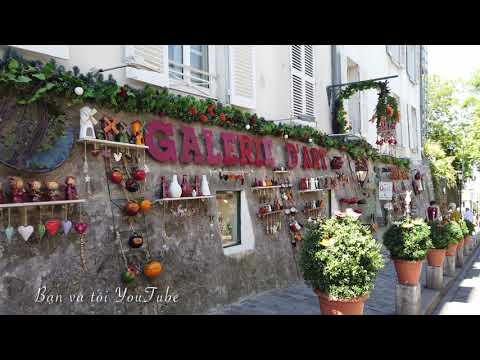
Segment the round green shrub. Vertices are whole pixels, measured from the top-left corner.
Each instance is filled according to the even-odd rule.
[[[305,280],[312,288],[317,289],[335,299],[352,299],[366,295],[373,289],[377,273],[384,265],[383,258],[380,251],[381,247],[375,240],[367,226],[362,225],[355,218],[348,216],[329,219],[311,226],[304,237],[300,252],[299,262]]]
[[[421,219],[406,219],[401,222],[392,224],[383,235],[383,240],[385,247],[389,250],[391,258],[395,260],[401,260],[414,261],[423,260],[426,256],[428,250],[432,248],[433,244],[430,238],[430,229],[427,223]]]
[[[463,241],[463,234],[462,230],[460,226],[457,222],[453,221],[451,221],[443,225],[444,227],[445,236],[446,236],[449,242],[449,246],[451,244],[458,244],[462,239]]]
[[[437,249],[445,249],[448,247],[449,243],[449,239],[445,231],[444,225],[440,222],[440,221],[437,220],[430,222],[429,227],[430,225],[430,238],[432,242],[432,248]]]
[[[466,225],[468,229],[468,234],[471,235],[475,232],[475,225],[470,221],[465,219],[465,221],[464,219]]]

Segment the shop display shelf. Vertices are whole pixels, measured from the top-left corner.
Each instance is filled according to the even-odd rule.
[[[148,149],[148,146],[144,145],[140,145],[127,143],[118,142],[106,140],[97,139],[89,138],[85,138],[83,139],[79,139],[78,142],[81,143],[86,143],[104,145],[111,147],[117,148],[118,147],[123,148],[144,149]]]
[[[198,200],[214,198],[216,196],[210,195],[208,196],[202,196],[188,197],[170,198],[166,198],[158,199],[154,200],[154,203],[159,203],[167,201],[174,201],[193,200]]]
[[[259,190],[266,189],[283,188],[290,188],[293,186],[289,185],[278,185],[274,186],[258,187],[252,187],[252,190]]]
[[[273,211],[262,214],[258,214],[258,216],[262,218],[262,217],[266,217],[266,216],[278,214],[283,213],[284,210],[276,210],[278,211]]]
[[[50,201],[38,202],[16,203],[0,204],[0,209],[7,208],[16,208],[31,207],[48,206],[52,206],[65,205],[82,203],[86,202],[86,199],[81,199],[77,200],[68,200]]]
[[[286,173],[290,173],[290,171],[288,170],[274,170],[273,173],[281,174]]]
[[[307,190],[299,190],[299,193],[303,193],[318,192],[326,191],[328,189],[312,189],[314,190],[309,189]]]

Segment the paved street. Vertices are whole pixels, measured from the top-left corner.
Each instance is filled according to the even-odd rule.
[[[470,267],[466,271],[465,275],[457,281],[457,282],[450,290],[434,312],[434,314],[443,315],[480,315],[480,254],[478,251],[476,258]]]

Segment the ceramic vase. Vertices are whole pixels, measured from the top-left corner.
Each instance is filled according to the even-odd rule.
[[[312,178],[314,177],[310,178],[310,190],[314,190],[316,189],[315,184],[316,183],[314,178]]]
[[[178,198],[181,197],[182,193],[182,190],[180,185],[178,182],[177,175],[173,175],[172,182],[171,181],[168,191],[169,189],[169,193],[170,197],[174,198]]]
[[[182,197],[190,197],[192,193],[192,188],[188,180],[186,175],[183,175],[182,183],[181,185],[182,193]]]
[[[206,175],[202,175],[201,188],[201,192],[203,196],[209,196],[211,195],[210,191],[209,186]]]

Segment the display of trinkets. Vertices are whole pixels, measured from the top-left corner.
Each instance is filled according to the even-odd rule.
[[[9,179],[10,191],[10,202],[13,203],[21,203],[25,201],[25,196],[26,192],[24,188],[24,183],[22,179],[18,177],[10,177]]]
[[[324,181],[319,177],[313,178],[315,177],[303,177],[305,178],[301,178],[299,184],[299,188],[301,191],[305,191],[310,190],[308,191],[320,190],[325,188],[325,181]]]
[[[143,145],[144,144],[143,127],[142,123],[138,120],[135,120],[131,125],[132,132],[131,141],[129,141],[133,144],[139,145]]]
[[[46,195],[47,201],[56,201],[60,199],[59,190],[59,186],[58,182],[54,181],[47,181],[46,183],[47,193]]]
[[[344,159],[340,156],[334,156],[331,161],[330,163],[332,171],[333,170],[338,170],[342,168],[344,163]]]
[[[32,202],[38,202],[42,201],[43,196],[41,190],[42,184],[41,182],[37,180],[33,180],[28,183],[28,190],[27,192],[28,196],[28,200]]]
[[[245,178],[244,173],[237,173],[233,172],[219,171],[219,179],[228,182],[226,181],[233,182],[239,182],[242,186],[244,183]]]
[[[286,187],[291,187],[291,183],[290,183],[289,179],[284,179],[280,180],[273,178],[259,179],[255,178],[252,184],[252,187],[256,188],[257,187],[269,187],[273,186]]]
[[[187,175],[183,175],[183,177],[181,187],[181,196],[184,197],[192,197],[192,187],[190,183],[187,178]]]
[[[72,176],[68,176],[65,181],[66,188],[65,189],[65,199],[68,200],[77,200],[78,196],[76,188],[76,181],[75,177]]]

